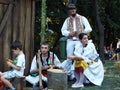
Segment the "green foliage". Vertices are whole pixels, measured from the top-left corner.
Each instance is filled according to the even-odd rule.
[[[106,39],[105,37],[105,41],[109,39],[109,41],[112,40],[112,41],[117,37],[119,37],[120,39],[119,35],[120,36],[119,30],[120,28],[120,17],[119,19],[120,14],[120,10],[119,6],[120,4],[120,0],[99,0],[99,4],[100,8],[99,6],[99,12],[101,19],[103,26],[104,24],[105,30],[106,31],[108,32],[106,34],[105,32]]]
[[[108,8],[109,6],[111,9],[112,10],[108,11],[110,20],[109,21],[110,27],[114,29],[115,30],[119,30],[120,28],[120,17],[119,19],[120,13],[120,8],[118,8],[120,4],[120,0],[118,3],[118,0],[117,0],[113,2],[109,2]],[[113,7],[110,6],[114,5],[113,6]]]
[[[61,28],[64,21],[68,14],[67,15],[66,7],[62,1],[61,0],[57,0],[57,2],[56,2],[53,0],[47,0],[47,6],[45,8],[47,7],[46,16],[47,16],[46,18],[46,22],[45,27],[46,25],[46,30],[43,31],[45,31],[44,33],[45,37],[45,41],[49,41],[48,42],[51,46],[52,47],[54,48],[55,47],[57,42],[58,42],[60,37],[62,36],[61,33]],[[36,3],[36,11],[35,11],[36,13],[35,18],[36,16],[35,21],[35,49],[39,48],[39,44],[41,40],[40,39],[40,34],[38,33],[41,33],[41,0],[37,2]],[[46,31],[51,30],[55,33],[50,33]]]
[[[120,4],[120,0],[98,0],[99,12],[100,18],[103,25],[105,29],[105,41],[106,43],[110,43],[115,37],[119,37],[120,35],[119,31],[120,27],[120,17],[119,19],[120,14],[120,10],[119,6]],[[54,31],[54,34],[52,34],[48,35],[48,33],[45,35],[49,36],[49,40],[47,39],[53,47],[57,46],[54,44],[57,43],[59,39],[62,35],[61,34],[61,28],[63,23],[65,19],[68,15],[66,5],[64,3],[65,0],[47,0],[47,9],[46,14],[47,18],[46,19],[46,31],[50,29],[50,30]],[[92,26],[93,31],[89,34],[92,34],[90,35],[93,40],[97,45],[95,46],[99,45],[99,32],[98,32],[96,24],[94,18],[95,17],[94,15],[93,0],[77,0],[76,7],[77,5],[77,12],[82,15],[88,18],[89,21],[91,26]],[[41,0],[40,0],[36,2],[36,11],[35,31],[35,42],[37,45],[40,41],[39,32],[40,34],[41,24]],[[55,39],[52,39],[53,38]]]

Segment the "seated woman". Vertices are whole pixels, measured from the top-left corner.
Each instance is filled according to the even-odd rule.
[[[73,88],[84,87],[83,82],[86,78],[87,79],[92,83],[99,86],[101,85],[104,77],[104,72],[103,65],[95,48],[94,43],[93,45],[92,41],[88,40],[88,38],[87,34],[83,33],[81,33],[80,35],[79,33],[79,38],[80,42],[75,48],[75,53],[74,51],[75,56],[66,56],[70,59],[76,61],[74,62],[75,68],[74,73],[76,78],[76,82],[72,85]]]

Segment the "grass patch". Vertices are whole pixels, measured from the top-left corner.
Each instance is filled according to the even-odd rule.
[[[103,83],[102,82],[102,86],[98,87],[100,86],[91,85],[87,86],[89,85],[86,86],[86,84],[84,88],[79,88],[75,89],[71,88],[71,85],[76,81],[69,81],[68,84],[68,90],[120,90],[120,70],[115,69],[114,66],[115,62],[106,61],[104,64],[105,70],[106,70]]]
[[[71,88],[71,85],[76,81],[68,81],[68,90],[120,90],[120,70],[114,68],[114,66],[115,62],[111,61],[106,61],[104,64],[105,69],[105,73],[104,80],[102,84],[102,86],[98,87],[100,86],[90,85],[85,85],[85,87],[83,88],[76,88],[78,89]],[[33,90],[29,88],[28,88],[25,90]]]

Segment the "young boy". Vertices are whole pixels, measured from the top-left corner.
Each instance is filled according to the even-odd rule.
[[[13,42],[11,46],[12,52],[15,57],[15,59],[13,61],[9,59],[6,60],[7,65],[12,68],[12,69],[8,71],[3,73],[1,71],[0,75],[0,79],[3,83],[4,81],[4,84],[8,86],[10,89],[11,90],[16,90],[14,86],[10,83],[8,79],[9,79],[19,76],[23,76],[25,67],[25,56],[23,52],[22,51],[22,44],[18,41],[14,41],[16,42]]]

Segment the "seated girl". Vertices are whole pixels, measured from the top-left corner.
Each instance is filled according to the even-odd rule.
[[[93,45],[92,41],[88,40],[88,38],[87,34],[83,33],[81,33],[80,35],[79,33],[79,38],[80,42],[75,48],[75,50],[74,55],[76,56],[67,56],[69,59],[74,60],[74,64],[75,68],[74,73],[76,78],[76,82],[72,85],[72,88],[75,88],[84,87],[83,82],[86,79],[90,81],[92,83],[96,85],[101,86],[104,76],[104,72],[103,65],[99,57],[99,55],[96,50],[94,44]]]

